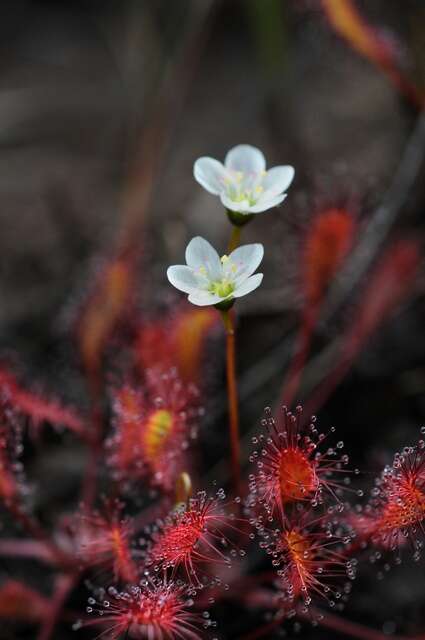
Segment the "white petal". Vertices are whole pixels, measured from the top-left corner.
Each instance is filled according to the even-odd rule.
[[[244,214],[250,214],[250,206],[248,200],[246,200],[239,202],[235,202],[228,197],[226,193],[220,193],[220,198],[223,205],[226,209]]]
[[[216,195],[218,195],[224,188],[224,183],[227,173],[225,168],[221,162],[209,157],[202,157],[197,159],[194,165],[193,171],[196,181],[210,193]]]
[[[263,193],[262,196],[255,205],[251,206],[250,210],[246,213],[259,213],[275,207],[281,203],[287,198],[287,194],[283,194],[278,196],[270,196],[269,193],[267,197]]]
[[[219,255],[208,241],[201,237],[197,236],[190,241],[186,249],[185,257],[188,266],[197,271],[201,268],[205,268],[209,280],[220,280],[222,276],[222,267]]]
[[[245,173],[260,173],[265,170],[266,163],[263,153],[257,148],[250,145],[242,144],[234,147],[227,153],[224,164],[225,168]]]
[[[210,293],[206,291],[197,290],[188,295],[188,300],[193,304],[200,306],[207,306],[216,304],[224,299],[221,297]]]
[[[295,172],[294,168],[288,165],[286,166],[276,166],[267,171],[267,174],[264,178],[262,184],[265,190],[269,190],[276,195],[283,193],[289,187],[293,180]]]
[[[232,265],[236,265],[236,271],[229,271],[230,275],[235,283],[236,287],[247,278],[253,274],[260,264],[264,255],[264,249],[263,245],[259,243],[240,246],[229,255],[229,262],[225,264],[226,270],[232,270]]]
[[[261,284],[263,277],[262,272],[257,274],[253,275],[243,282],[233,293],[233,297],[238,298],[248,294],[257,288]]]
[[[193,273],[193,271],[190,267],[183,265],[172,265],[167,270],[167,277],[171,284],[178,289],[186,293],[190,293],[197,289],[197,281]]]

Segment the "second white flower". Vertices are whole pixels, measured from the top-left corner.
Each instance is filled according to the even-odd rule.
[[[246,245],[237,248],[228,256],[221,257],[208,241],[200,237],[195,237],[189,243],[186,250],[186,265],[175,265],[168,267],[167,276],[172,285],[181,291],[187,293],[190,302],[199,306],[217,305],[243,296],[254,290],[261,284],[263,277],[261,273],[253,274],[263,260],[264,250],[263,245],[258,243]]]

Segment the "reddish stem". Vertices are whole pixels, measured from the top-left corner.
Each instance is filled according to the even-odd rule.
[[[227,386],[229,417],[229,423],[231,454],[231,468],[233,479],[233,484],[236,495],[241,495],[241,478],[240,455],[239,416],[236,374],[235,326],[233,314],[228,311],[223,311],[222,316],[226,331],[226,358]]]

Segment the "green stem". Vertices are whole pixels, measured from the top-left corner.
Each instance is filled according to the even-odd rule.
[[[241,226],[233,226],[231,236],[228,244],[228,248],[227,250],[228,254],[229,254],[239,246],[241,236],[242,228]]]

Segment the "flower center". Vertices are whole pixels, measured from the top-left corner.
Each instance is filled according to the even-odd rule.
[[[229,178],[225,180],[226,194],[232,201],[237,203],[246,202],[251,206],[255,205],[263,192],[264,188],[261,183],[263,178],[266,174],[265,171],[260,174],[256,174],[240,172],[235,172],[233,179]]]
[[[173,416],[171,412],[163,408],[152,413],[148,419],[146,430],[144,436],[144,447],[147,458],[152,461],[155,461],[163,450],[169,437],[173,427]]]
[[[208,286],[208,290],[211,294],[216,295],[222,298],[225,298],[231,295],[235,289],[235,285],[231,278],[231,272],[235,273],[237,269],[236,265],[231,261],[227,255],[223,255],[220,259],[223,267],[223,275],[222,279],[210,282]]]
[[[217,281],[210,283],[209,290],[211,294],[217,295],[222,298],[225,298],[232,294],[235,288],[234,283],[230,282],[227,278],[223,278],[221,281]]]

